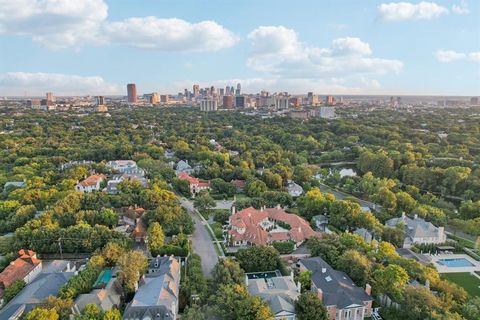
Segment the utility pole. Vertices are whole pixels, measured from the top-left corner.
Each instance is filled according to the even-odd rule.
[[[63,259],[63,254],[62,250],[61,237],[58,239],[58,242],[60,254],[61,259]]]

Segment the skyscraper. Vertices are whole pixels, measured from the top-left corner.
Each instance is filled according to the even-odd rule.
[[[128,103],[137,103],[137,97],[136,84],[132,83],[127,85],[127,90],[128,100],[127,98]]]
[[[237,83],[237,85],[235,93],[236,95],[240,95],[241,93],[241,84],[239,83]]]
[[[193,95],[194,97],[198,97],[200,93],[199,86],[198,84],[194,84],[193,87]]]
[[[233,107],[233,96],[229,95],[224,95],[223,98],[223,107],[227,109],[232,109]]]
[[[47,92],[46,94],[46,98],[47,102],[53,102],[55,101],[55,97],[53,93],[54,92]]]

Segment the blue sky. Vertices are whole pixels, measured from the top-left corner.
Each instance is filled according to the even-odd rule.
[[[114,0],[0,0],[0,95],[35,95],[50,91],[61,94],[124,94],[126,83],[136,82],[139,92],[177,93],[195,82],[203,86],[213,85],[220,87],[241,82],[246,92],[256,92],[262,89],[295,93],[315,92],[321,94],[397,94],[480,95],[480,1],[445,0],[404,2],[345,0],[318,1],[308,0],[287,1],[283,0]]]

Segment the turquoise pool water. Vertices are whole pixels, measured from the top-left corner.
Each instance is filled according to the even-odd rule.
[[[260,272],[252,273],[248,273],[246,274],[249,280],[250,279],[266,279],[274,277],[278,277],[282,275],[281,274],[277,269],[276,271]]]
[[[454,258],[450,259],[440,259],[436,262],[438,262],[438,264],[443,265],[450,267],[472,267],[475,265],[471,263],[471,262],[464,258]]]
[[[95,288],[104,288],[110,280],[112,277],[112,269],[106,269],[101,272],[94,285]]]

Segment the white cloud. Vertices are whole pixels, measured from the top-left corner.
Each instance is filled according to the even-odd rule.
[[[101,23],[107,18],[108,12],[108,7],[103,0],[84,0],[80,1],[74,0],[0,0],[0,34],[9,34],[30,36],[33,41],[41,44],[47,47],[58,48],[73,46],[88,42],[94,42]]]
[[[480,52],[476,52],[466,53],[458,52],[451,50],[437,50],[434,54],[438,61],[441,62],[446,63],[456,61],[467,61],[480,62]]]
[[[104,0],[0,0],[0,34],[6,34],[28,36],[35,42],[47,47],[56,49],[70,47],[77,47],[88,44],[100,45],[115,44],[125,45],[134,47],[167,51],[213,51],[233,46],[237,43],[238,37],[222,26],[213,21],[203,21],[196,23],[192,23],[179,19],[163,19],[155,17],[133,17],[120,21],[108,22],[108,7]]]
[[[387,21],[421,20],[428,20],[440,17],[449,13],[448,9],[433,2],[427,2],[423,1],[417,4],[406,2],[398,2],[384,3],[378,6],[378,12],[381,18]]]
[[[329,48],[309,47],[300,42],[295,31],[281,26],[262,26],[252,31],[248,36],[251,42],[251,52],[246,65],[255,70],[275,76],[283,76],[291,78],[300,78],[323,79],[341,77],[350,77],[369,74],[376,74],[397,73],[401,70],[403,65],[402,61],[371,57],[372,52],[369,45],[358,38],[341,38],[334,40]]]
[[[139,48],[148,49],[153,49],[165,51],[213,51],[234,46],[239,38],[222,26],[213,21],[204,21],[193,24],[183,20],[174,18],[170,19],[160,19],[153,16],[141,18],[131,18],[118,22],[109,22],[105,24],[102,34],[108,41],[114,44],[126,45]]]
[[[452,5],[452,12],[454,12],[456,14],[462,15],[469,14],[470,12],[467,2],[463,0],[464,1],[461,1],[459,5]]]
[[[0,92],[10,95],[23,95],[26,90],[29,95],[43,95],[48,91],[52,91],[59,95],[70,95],[99,94],[103,95],[118,94],[123,92],[118,84],[113,84],[106,81],[101,77],[97,76],[86,76],[72,75],[53,73],[38,73],[16,72],[10,72],[6,73],[0,73]]]

